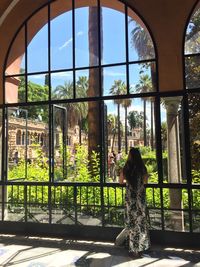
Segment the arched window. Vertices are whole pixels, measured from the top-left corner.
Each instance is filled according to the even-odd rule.
[[[24,131],[23,130],[22,137],[22,145],[25,145],[26,139],[25,141],[25,137],[26,135]]]
[[[191,161],[192,175],[191,179],[193,183],[200,183],[200,178],[195,175],[196,171],[199,171],[200,167],[198,160],[200,156],[200,126],[199,128],[200,122],[200,88],[200,8],[198,4],[190,19],[186,30],[185,41],[185,81],[186,87],[188,94],[187,101],[188,99],[189,117],[190,141]]]
[[[123,161],[127,157],[128,149],[128,131],[136,127],[136,120],[140,125],[142,133],[138,144],[143,144],[144,153],[151,151],[153,162],[150,175],[155,183],[158,183],[158,177],[157,156],[155,144],[156,120],[154,103],[159,101],[158,95],[155,51],[151,35],[146,25],[138,15],[126,4],[117,0],[90,0],[86,1],[76,0],[56,0],[48,3],[36,12],[27,20],[22,25],[12,42],[8,52],[4,76],[5,84],[5,91],[4,108],[11,106],[25,106],[26,118],[23,122],[23,126],[28,132],[28,144],[30,144],[30,132],[41,131],[42,157],[35,173],[32,168],[36,165],[27,165],[27,156],[33,152],[29,146],[24,156],[25,165],[24,172],[24,181],[34,181],[34,186],[43,181],[49,184],[42,186],[41,192],[46,192],[45,196],[40,198],[47,203],[57,203],[57,196],[62,194],[58,209],[72,202],[65,199],[73,191],[72,195],[80,192],[80,208],[83,204],[81,197],[83,191],[87,194],[92,193],[87,199],[92,202],[85,208],[92,217],[100,218],[98,225],[121,225],[122,216],[117,206],[115,197],[116,189],[121,195],[118,205],[123,206],[124,191],[121,187],[117,188],[107,187],[114,180],[108,168],[108,155],[110,149],[116,154],[123,152]],[[48,221],[55,223],[64,223],[65,219],[56,217],[52,208]],[[54,127],[59,128],[60,142],[59,151],[53,148],[57,138]],[[119,176],[119,167],[121,163],[116,162],[116,176]],[[75,182],[85,183],[85,187],[81,188],[78,183],[74,189]],[[61,184],[66,182],[66,193],[60,193],[65,189]],[[151,140],[147,140],[147,132],[150,132]],[[109,205],[114,206],[113,211],[109,211]],[[81,219],[76,216],[76,223]],[[111,140],[108,146],[108,136]],[[103,208],[106,214],[102,215]],[[101,202],[105,197],[105,203]],[[69,182],[71,187],[68,191]]]
[[[22,142],[21,137],[21,130],[17,130],[16,137],[16,145],[21,145],[21,140]]]
[[[193,221],[191,229],[192,228],[194,232],[199,232],[199,215],[195,211],[195,209],[200,209],[200,205],[197,200],[200,194],[197,186],[200,184],[200,175],[199,177],[200,164],[198,159],[200,156],[200,2],[199,2],[190,18],[186,29],[185,38],[185,44],[184,48],[185,58],[185,84],[187,92],[186,98],[188,106],[188,125],[187,123],[188,130],[188,134],[189,138],[187,140],[188,149],[190,152],[189,158],[190,170],[189,182],[193,184],[192,195],[192,207],[191,216]]]

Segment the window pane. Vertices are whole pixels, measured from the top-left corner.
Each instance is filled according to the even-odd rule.
[[[124,227],[124,208],[125,192],[125,188],[108,187],[104,187],[104,204],[105,206],[104,211],[104,215],[105,225],[109,227],[118,226]]]
[[[92,97],[96,97],[99,96],[99,69],[97,68],[92,68],[88,70],[84,70],[76,71],[76,98]]]
[[[24,192],[25,194],[24,186],[14,185],[9,185],[11,186],[6,186],[5,194],[6,196],[6,203],[4,211],[4,220],[7,221],[17,221],[24,222],[25,220],[25,206],[24,208],[25,197]]]
[[[191,167],[192,183],[199,184],[200,184],[200,164],[199,160],[200,154],[200,138],[199,134],[200,130],[200,123],[199,125],[200,119],[200,104],[199,106],[200,100],[200,94],[195,93],[197,94],[189,94],[188,98],[189,112],[189,119],[190,139],[191,163]]]
[[[77,210],[78,212],[77,217],[78,223],[82,225],[86,225],[101,226],[102,213],[101,204],[101,197],[100,193],[101,191],[100,187],[94,186],[89,186],[91,187],[85,186],[79,186],[77,190]]]
[[[122,95],[127,94],[126,75],[126,68],[123,64],[122,66],[111,67],[107,67],[103,68],[103,94],[104,96],[111,95]]]
[[[12,103],[25,102],[26,96],[25,81],[25,77],[23,76],[17,76],[15,77],[7,77],[5,83],[5,102],[8,103]]]
[[[49,87],[48,74],[44,75],[45,74],[39,74],[37,75],[31,75],[27,77],[28,101],[28,102],[37,101],[43,101],[48,100],[49,96]]]
[[[48,69],[48,23],[47,25],[48,17],[47,7],[42,9],[33,16],[28,22],[28,39],[27,56],[28,72],[34,72],[47,71]]]
[[[155,230],[161,230],[162,228],[162,221],[161,210],[157,209],[151,209],[149,210],[150,224],[150,229]]]
[[[165,216],[165,226],[167,230],[182,231],[188,231],[189,229],[189,216],[188,212],[184,211],[179,211],[176,209],[188,209],[188,194],[187,189],[179,189],[172,188],[168,189],[163,189],[163,198],[164,202],[163,203],[165,208],[171,210],[166,210],[164,214]]]
[[[52,191],[51,196],[52,194],[52,202],[51,206],[52,210],[52,223],[61,224],[68,224],[70,225],[75,224],[76,219],[75,214],[75,207],[74,198],[75,194],[73,186],[58,186],[56,187],[52,187]]]
[[[191,57],[185,57],[185,70],[186,88],[189,89],[196,88],[200,87],[200,56],[195,56]]]
[[[130,93],[141,93],[152,92],[156,90],[156,83],[155,85],[156,78],[156,74],[155,63],[153,62],[149,63],[133,64],[131,64],[129,66],[129,74],[130,86],[130,90],[129,88]]]
[[[185,211],[165,210],[164,212],[165,230],[173,231],[184,232],[188,232],[189,230],[189,213]]]
[[[73,43],[72,30],[72,8],[71,1],[62,0],[58,0],[58,1],[52,3],[51,6],[51,69],[54,70],[72,68]],[[61,14],[64,10],[68,11],[62,14]]]
[[[196,211],[192,213],[192,221],[193,231],[196,232],[200,232],[200,226],[199,228],[200,222],[200,211]]]
[[[129,48],[129,61],[146,60],[155,58],[155,55],[153,43],[150,35],[148,31],[140,18],[130,9],[128,9],[128,28]]]
[[[124,5],[120,3],[117,4],[118,8],[120,8],[122,12],[107,7],[103,7],[101,8],[102,16],[101,24],[102,40],[102,64],[109,64],[125,62],[126,60],[125,39],[125,22]],[[107,3],[104,2],[109,2],[104,0],[102,4],[102,5]]]
[[[81,67],[94,66],[98,65],[99,52],[98,49],[98,11],[97,4],[96,0],[92,0],[89,7],[82,7],[82,2],[80,1],[75,1],[75,41],[76,67]]]
[[[162,146],[163,168],[163,174],[164,182],[169,183],[187,183],[186,164],[185,162],[186,158],[184,151],[185,147],[184,124],[184,120],[182,102],[182,97],[176,96],[178,97],[168,97],[161,99],[161,128]]]
[[[25,72],[25,31],[24,26],[19,32],[12,45],[9,55],[7,63],[6,71],[6,75],[13,75],[20,74]]]
[[[196,210],[200,210],[200,190],[198,189],[193,189],[192,192],[192,209]]]
[[[48,119],[49,115],[48,111],[48,107],[43,105],[44,106],[36,106],[22,107],[18,108],[16,107],[8,109],[8,179],[12,180],[41,181],[48,181],[49,177],[49,169],[48,165],[49,149],[48,137],[49,133],[48,126]]]
[[[141,154],[150,176],[149,177],[148,183],[158,183],[157,163],[155,145],[155,128],[153,106],[153,99],[149,98],[142,99],[139,98],[135,99],[126,99],[108,100],[104,102],[104,115],[105,121],[104,125],[105,163],[104,167],[107,182],[118,181],[119,171],[124,166],[128,152],[131,147],[139,147]]]
[[[57,104],[56,106],[60,111],[57,111],[57,118],[55,115],[54,123],[55,121],[54,130],[54,176],[57,181],[63,181],[63,180],[72,182],[76,181],[85,182],[99,182],[100,178],[100,151],[99,147],[100,143],[100,133],[99,110],[99,102],[83,102],[75,103]],[[66,139],[64,143],[62,138]],[[61,109],[63,113],[61,117]]]
[[[192,16],[190,20],[186,31],[185,42],[185,54],[200,53],[200,26],[198,22],[199,20],[200,13],[200,9],[197,9]]]
[[[48,199],[48,187],[46,186],[39,186],[41,185],[33,186],[32,185],[27,187],[27,193],[26,191],[27,197],[27,221],[29,222],[44,223],[48,223],[49,221]]]
[[[52,90],[51,97],[53,99],[73,99],[74,94],[73,83],[73,72],[69,71],[70,72],[61,72],[51,73],[51,86]]]
[[[3,122],[3,109],[0,109],[0,180],[2,180],[2,136],[3,128],[2,130]],[[1,196],[1,186],[0,188],[0,194]],[[0,201],[1,201],[1,197],[0,196]]]

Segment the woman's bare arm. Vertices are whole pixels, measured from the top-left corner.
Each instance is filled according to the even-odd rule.
[[[125,178],[124,180],[123,170],[120,171],[119,182],[120,184],[124,184],[125,180],[124,182]]]

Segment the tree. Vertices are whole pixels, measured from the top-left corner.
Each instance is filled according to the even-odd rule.
[[[132,101],[131,99],[123,99],[122,104],[123,108],[124,106],[125,112],[125,151],[127,155],[128,151],[128,147],[127,136],[128,134],[127,131],[128,133],[127,128],[127,110],[129,106],[130,108]]]
[[[73,103],[69,102],[71,103],[64,104],[61,106],[66,107],[67,111],[67,116],[68,122],[70,127],[74,127],[75,125],[79,125],[79,143],[81,143],[81,131],[83,127],[83,121],[85,121],[87,114],[88,106],[87,102],[83,102]],[[61,98],[73,99],[73,83],[71,82],[65,82],[64,85],[60,85],[55,88],[54,94],[55,99],[63,99]],[[78,79],[76,87],[77,96],[86,97],[87,92],[88,88],[88,82],[87,77],[82,76]]]
[[[114,83],[110,89],[110,94],[115,95],[120,95],[125,94],[126,90],[126,86],[124,82],[121,80],[115,80]],[[121,151],[121,144],[120,127],[120,105],[123,104],[123,99],[115,99],[114,102],[117,106],[117,112],[118,116],[117,114],[118,122],[118,152]]]
[[[136,91],[144,93],[146,92],[150,92],[152,89],[152,82],[148,74],[142,74],[140,77],[139,83],[137,84],[136,85]],[[148,98],[143,97],[143,104],[144,104],[143,108],[144,112],[144,121],[143,125],[144,141],[144,146],[148,145],[147,144],[147,140],[146,127],[147,129],[146,120],[146,102]],[[151,125],[151,131],[153,131],[153,125]],[[153,138],[153,134],[151,134],[151,138]],[[151,124],[153,121],[154,120],[151,120]],[[151,102],[153,101],[151,98]]]
[[[31,102],[38,101],[43,101],[48,100],[49,92],[49,87],[45,85],[43,86],[29,81],[27,85],[28,93],[28,101]],[[25,108],[28,112],[28,118],[40,121],[48,122],[49,115],[48,114],[48,107],[46,106],[41,106],[43,107],[36,105],[38,106],[28,106]],[[26,98],[25,91],[25,80],[23,76],[21,77],[20,78],[20,83],[18,92],[18,96],[19,100],[24,102]]]
[[[143,120],[144,115],[140,112],[140,113],[137,111],[130,111],[128,115],[128,122],[131,129],[131,130],[137,127],[140,127],[141,128],[143,124],[143,122],[144,118]]]
[[[115,115],[109,114],[107,119],[108,131],[108,135],[111,136],[113,135],[111,147],[111,151],[114,151],[114,146],[115,138],[117,131],[116,123],[117,119],[117,117]]]
[[[92,174],[93,174],[92,160],[92,156],[94,152],[99,153],[100,151],[99,147],[100,143],[100,138],[101,132],[99,115],[100,111],[100,106],[98,101],[89,101],[88,106],[88,151],[89,167]],[[98,6],[92,6],[92,4],[89,8],[88,34],[89,52],[89,62],[90,66],[97,66],[99,62],[98,63],[99,57],[99,44],[98,40],[99,40],[98,36],[99,28],[98,22],[99,22],[98,10]],[[88,97],[93,97],[99,95],[99,78],[100,80],[98,68],[89,68],[89,87],[87,93]],[[100,20],[102,26],[102,20],[101,7],[100,10]],[[101,33],[101,38],[103,36]]]

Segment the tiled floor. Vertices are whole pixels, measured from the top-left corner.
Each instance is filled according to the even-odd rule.
[[[85,241],[43,238],[31,237],[25,237],[5,235],[0,235],[0,266],[23,267],[70,267],[74,266],[89,267],[108,267],[112,266],[129,267],[157,267],[155,266],[161,267],[165,266],[167,267],[182,266],[186,267],[195,266],[200,266],[200,250],[179,249],[159,247],[153,246],[150,252],[144,255],[139,259],[133,259],[128,256],[127,250],[121,247],[117,247],[112,243],[105,243]]]

